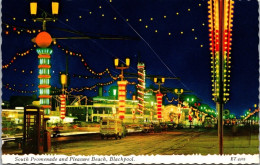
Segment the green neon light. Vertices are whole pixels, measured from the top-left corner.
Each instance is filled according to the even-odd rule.
[[[50,54],[50,56],[53,52],[54,51],[50,48],[37,48],[36,51],[38,54]]]

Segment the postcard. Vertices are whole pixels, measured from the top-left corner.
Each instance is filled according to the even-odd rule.
[[[28,1],[2,0],[2,41],[1,45],[2,71],[2,92],[1,99],[2,131],[1,138],[2,164],[196,164],[259,164],[259,14],[259,2],[255,0],[90,0],[32,0]]]

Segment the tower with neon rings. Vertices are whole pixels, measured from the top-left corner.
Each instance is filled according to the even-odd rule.
[[[38,54],[39,63],[38,65],[39,73],[38,77],[39,81],[39,86],[38,84],[39,91],[40,105],[44,110],[44,115],[49,115],[51,107],[50,102],[51,95],[50,94],[50,87],[51,89],[50,81],[51,77],[50,72],[51,67],[50,63],[51,55],[53,51],[49,46],[50,46],[52,42],[52,38],[50,34],[44,31],[38,34],[35,39],[35,42],[39,48],[35,49]]]

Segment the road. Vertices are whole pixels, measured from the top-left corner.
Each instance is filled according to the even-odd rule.
[[[52,150],[49,154],[81,155],[133,155],[131,154],[140,155],[147,155],[158,154],[162,155],[183,154],[218,154],[218,145],[217,130],[188,130],[179,130],[157,133],[137,133],[131,134],[120,140],[116,140],[113,138],[102,140],[98,134],[81,135],[64,137],[52,138]],[[257,133],[253,134],[236,135],[235,136],[229,133],[224,135],[224,154],[258,154],[258,147],[259,145]],[[17,153],[21,153],[21,149],[19,150],[4,146],[3,146],[2,150],[4,154],[8,153],[10,154]]]

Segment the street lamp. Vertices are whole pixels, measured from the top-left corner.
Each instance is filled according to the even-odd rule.
[[[67,83],[67,75],[65,74],[61,74],[61,78],[62,90],[62,94],[65,94],[65,86]]]
[[[119,66],[119,59],[118,58],[114,59],[114,62],[115,68],[121,70],[121,74],[119,76],[121,79],[122,82],[124,77],[123,75],[123,71],[124,69],[128,69],[130,65],[130,60],[131,59],[127,58],[126,57],[125,64],[126,65],[122,64]]]
[[[125,63],[125,65],[123,64],[122,63],[120,67],[119,64],[119,60],[117,57],[114,61],[115,68],[121,70],[121,74],[119,76],[121,79],[122,80],[117,82],[118,84],[118,112],[119,120],[120,118],[123,122],[123,120],[125,116],[125,108],[126,92],[126,86],[128,82],[127,80],[124,80],[123,71],[124,69],[128,69],[130,65],[130,59],[128,58],[126,58]]]
[[[53,0],[52,3],[52,12],[53,18],[47,18],[47,13],[44,11],[43,11],[41,16],[43,17],[39,18],[35,18],[33,17],[36,17],[37,13],[38,3],[36,0],[32,0],[30,3],[30,13],[33,18],[33,20],[36,22],[36,21],[44,23],[42,25],[43,32],[44,31],[46,31],[46,22],[50,21],[54,21],[54,23],[57,19],[56,16],[58,15],[59,11],[59,1],[57,0]]]
[[[179,105],[179,99],[180,95],[185,91],[182,89],[176,89],[178,88],[174,89],[174,93],[177,94],[178,98],[178,107]]]
[[[178,88],[174,89],[174,93],[177,94],[178,98],[177,104],[179,105],[177,105],[179,114],[178,115],[177,120],[179,126],[179,120],[181,113],[181,109],[180,111],[181,105],[179,100],[180,96],[184,91],[183,89],[176,89]]]
[[[154,83],[159,86],[158,91],[159,89],[159,94],[160,92],[160,86],[165,83],[165,78],[164,77],[160,78],[155,77],[154,79]]]

